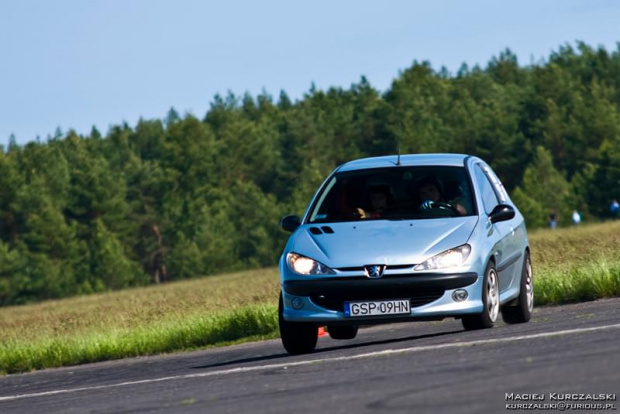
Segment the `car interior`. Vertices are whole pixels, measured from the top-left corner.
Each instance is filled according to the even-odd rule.
[[[474,214],[473,199],[467,173],[463,167],[400,167],[374,169],[337,173],[319,196],[310,216],[310,222],[327,222],[369,219],[389,219],[394,220],[431,218],[461,216]],[[429,209],[421,209],[423,201],[420,196],[419,189],[423,184],[428,185],[429,181],[435,185],[441,198],[434,201]],[[456,204],[463,206],[456,211]]]

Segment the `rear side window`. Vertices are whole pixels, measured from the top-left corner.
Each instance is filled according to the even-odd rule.
[[[480,192],[485,212],[489,215],[495,207],[499,204],[497,196],[491,183],[479,164],[475,168],[476,181],[478,182],[478,189]]]
[[[491,182],[495,190],[497,196],[501,204],[502,203],[506,203],[508,199],[507,193],[503,185],[495,173],[491,169],[491,168],[486,165],[481,165],[486,175]]]

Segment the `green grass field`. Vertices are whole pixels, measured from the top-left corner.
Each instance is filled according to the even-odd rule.
[[[620,221],[616,221],[554,230],[538,230],[529,233],[534,270],[535,300],[536,305],[558,304],[592,300],[599,298],[620,296]]]
[[[277,312],[278,280],[277,269],[272,268],[215,276],[158,286],[74,298],[31,305],[0,308],[0,374],[12,373],[134,356],[171,352],[277,336]],[[535,297],[537,305],[566,303],[620,295],[620,222],[610,222],[573,228],[534,231],[530,233],[535,282]]]

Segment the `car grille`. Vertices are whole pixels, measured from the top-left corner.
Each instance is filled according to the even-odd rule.
[[[340,296],[327,296],[323,295],[310,297],[313,303],[326,309],[337,311],[344,311],[344,302],[349,301],[370,301],[379,300],[402,299],[409,298],[410,302],[411,308],[422,306],[432,302],[444,295],[445,289],[415,289],[417,290],[406,291],[398,290],[400,291],[388,294],[383,293],[375,294],[369,293],[362,297]]]

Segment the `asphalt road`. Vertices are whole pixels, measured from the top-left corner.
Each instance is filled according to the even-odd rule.
[[[509,326],[500,323],[493,329],[465,332],[458,321],[395,324],[362,329],[354,341],[336,341],[324,336],[320,339],[317,351],[312,355],[292,357],[286,355],[278,340],[268,341],[167,356],[138,358],[0,377],[0,413],[142,413],[293,413],[432,412],[487,413],[508,412],[507,403],[559,403],[550,397],[561,398],[566,393],[579,395],[620,394],[620,298],[558,307],[536,308],[532,321],[526,324]],[[562,401],[573,404],[602,403],[620,409],[619,401]],[[531,393],[545,401],[514,400],[516,394],[526,399]],[[506,394],[513,394],[513,401],[507,400]],[[586,412],[586,408],[567,412]]]

